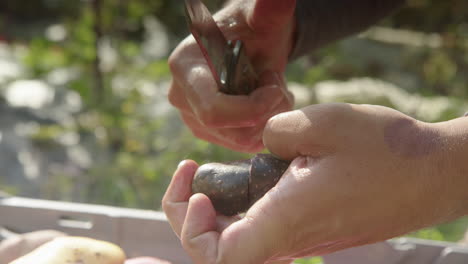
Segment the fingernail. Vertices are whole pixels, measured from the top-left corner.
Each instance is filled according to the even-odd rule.
[[[183,166],[186,162],[186,160],[181,161],[177,166],[177,170],[178,169]]]

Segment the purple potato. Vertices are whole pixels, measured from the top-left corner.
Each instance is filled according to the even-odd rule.
[[[213,204],[214,208],[220,213],[227,216],[235,215],[246,211],[276,184],[287,169],[290,163],[287,161],[281,160],[269,154],[258,154],[251,159],[227,163],[211,163],[205,164],[199,167],[195,174],[192,185],[192,189],[193,193],[202,193],[208,196]]]

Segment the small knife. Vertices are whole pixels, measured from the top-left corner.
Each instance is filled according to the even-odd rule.
[[[218,85],[220,91],[226,94],[237,95],[249,95],[257,86],[258,77],[249,59],[246,55],[242,40],[227,40],[210,13],[206,6],[199,0],[185,0],[185,10],[190,30],[197,42],[209,66],[211,72]]]

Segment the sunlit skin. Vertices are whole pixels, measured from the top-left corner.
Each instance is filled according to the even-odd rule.
[[[180,44],[169,58],[173,79],[169,97],[170,102],[179,109],[182,118],[196,136],[237,151],[257,152],[265,147],[278,157],[293,162],[276,186],[246,212],[244,217],[226,217],[216,213],[209,199],[204,194],[192,194],[191,183],[198,164],[189,160],[181,162],[163,199],[163,207],[173,229],[180,239],[184,248],[196,264],[235,264],[291,263],[294,258],[327,254],[338,250],[383,240],[425,227],[467,215],[468,208],[466,187],[468,183],[468,119],[464,118],[436,124],[423,123],[390,108],[367,105],[331,104],[310,106],[296,111],[290,111],[293,99],[286,87],[283,73],[294,44],[294,13],[295,1],[287,0],[230,1],[215,17],[228,39],[242,39],[245,43],[248,54],[261,77],[258,89],[249,96],[230,96],[219,93],[206,63],[193,38],[189,37]]]
[[[342,249],[383,240],[425,227],[457,218],[468,213],[467,193],[468,179],[468,118],[462,118],[435,124],[421,122],[392,109],[370,105],[327,104],[306,107],[300,110],[279,114],[268,121],[263,134],[264,145],[272,152],[283,159],[293,160],[291,166],[276,186],[248,210],[243,218],[237,217],[227,218],[216,214],[209,199],[204,194],[193,194],[190,187],[193,176],[198,166],[194,161],[184,161],[176,171],[163,200],[163,207],[174,230],[181,239],[183,247],[197,264],[228,263],[258,264],[263,263],[290,263],[294,258],[326,254]]]
[[[193,37],[186,38],[175,50],[169,59],[169,63],[173,78],[169,93],[169,100],[180,112],[182,118],[195,136],[238,151],[247,152],[256,152],[263,149],[262,136],[263,129],[268,119],[278,113],[290,110],[293,104],[293,95],[287,90],[283,74],[293,45],[295,24],[294,19],[295,0],[262,0],[256,1],[243,0],[233,1],[215,15],[215,19],[227,38],[231,40],[243,39],[248,54],[260,78],[257,89],[248,96],[233,96],[220,93],[209,69],[207,63]]]

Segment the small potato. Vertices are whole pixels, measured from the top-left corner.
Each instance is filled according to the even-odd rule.
[[[290,162],[279,159],[270,154],[258,154],[251,159],[225,163],[208,163],[199,167],[195,173],[192,185],[192,189],[193,193],[202,193],[208,196],[213,204],[214,208],[223,215],[230,216],[238,214],[247,210],[276,184],[289,166]]]
[[[28,233],[15,235],[8,238],[0,242],[0,263],[9,263],[14,260],[18,258],[31,252],[40,246],[58,237],[65,236],[66,234],[57,231],[51,230],[42,230]]]
[[[10,263],[11,264],[93,264],[123,264],[126,258],[125,254],[121,248],[111,243],[83,237],[59,237],[45,244],[28,254]]]

